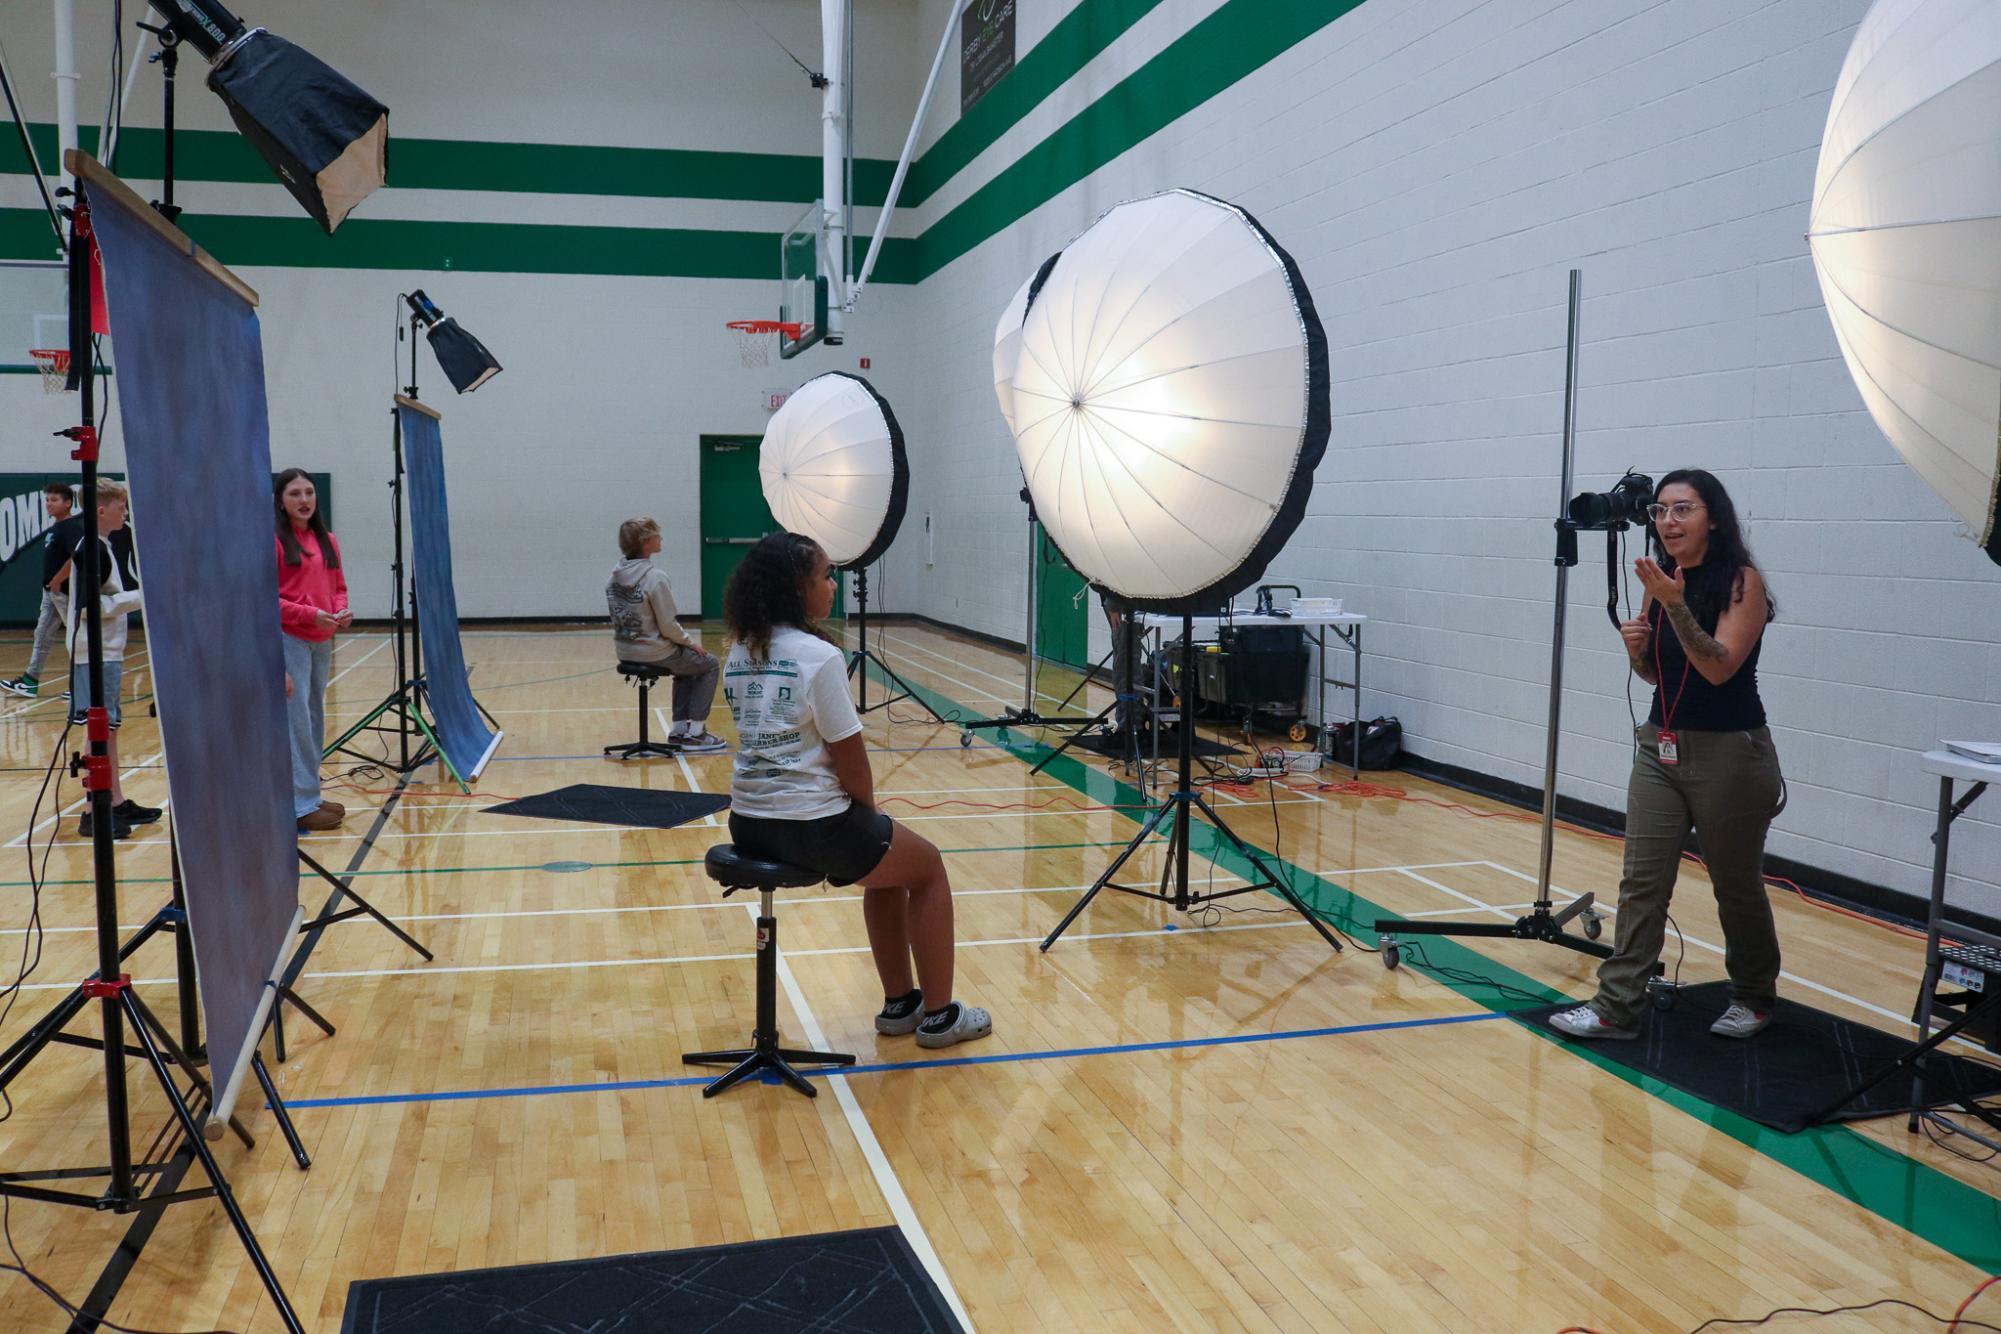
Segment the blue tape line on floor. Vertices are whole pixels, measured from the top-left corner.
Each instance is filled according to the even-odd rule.
[[[864,1064],[841,1068],[804,1069],[799,1072],[810,1078],[832,1075],[853,1075],[919,1069],[1016,1063],[1082,1057],[1263,1043],[1306,1038],[1364,1034],[1479,1022],[1508,1017],[1495,1011],[1471,1014],[1266,1033],[1256,1033],[1152,1042]],[[675,1078],[471,1090],[287,1100],[290,1110],[391,1105],[567,1094],[635,1091],[705,1085],[721,1074],[720,1068],[713,1073]]]

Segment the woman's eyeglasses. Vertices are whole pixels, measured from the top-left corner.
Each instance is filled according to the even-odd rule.
[[[1652,520],[1657,524],[1671,517],[1677,523],[1687,522],[1695,513],[1707,508],[1699,503],[1683,501],[1671,505],[1656,503],[1648,505],[1646,511]]]

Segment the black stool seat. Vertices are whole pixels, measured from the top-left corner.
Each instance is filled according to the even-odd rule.
[[[729,892],[752,888],[761,894],[761,909],[756,921],[756,1016],[752,1048],[683,1054],[684,1064],[731,1066],[726,1072],[704,1087],[704,1097],[712,1097],[753,1074],[766,1070],[808,1097],[817,1097],[817,1089],[792,1067],[797,1064],[845,1066],[855,1064],[855,1055],[784,1048],[780,1046],[776,1010],[778,935],[771,895],[776,888],[804,887],[822,883],[824,876],[807,868],[750,857],[728,843],[710,847],[704,858],[706,873]]]
[[[707,850],[704,861],[707,876],[729,889],[746,889],[767,890],[777,888],[807,887],[818,884],[826,878],[821,873],[799,866],[754,858],[742,853],[729,844],[718,844]]]
[[[671,738],[664,742],[653,741],[650,734],[651,709],[649,691],[667,672],[664,665],[620,660],[617,664],[617,672],[639,688],[639,741],[610,745],[603,747],[605,756],[622,760],[652,756],[673,757],[680,754],[680,747]]]

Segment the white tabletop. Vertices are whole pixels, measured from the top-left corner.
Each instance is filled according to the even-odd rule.
[[[1920,759],[1920,768],[1926,772],[1970,782],[1989,782],[2001,784],[2001,764],[1988,764],[1973,760],[1946,749],[1938,749],[1923,753]]]
[[[1367,621],[1366,614],[1344,611],[1339,613],[1317,613],[1303,612],[1287,616],[1257,614],[1249,612],[1233,612],[1227,623],[1235,627],[1270,626],[1319,627],[1324,626],[1346,627],[1360,625]],[[1144,628],[1178,629],[1182,617],[1152,612],[1141,612],[1137,619]],[[1224,623],[1221,618],[1213,616],[1192,617],[1196,631],[1214,630]]]

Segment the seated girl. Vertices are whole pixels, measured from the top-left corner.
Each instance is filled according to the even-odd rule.
[[[836,576],[819,544],[797,533],[768,534],[752,546],[726,586],[724,612],[730,645],[723,669],[723,692],[739,732],[728,823],[733,844],[747,856],[801,866],[823,874],[832,885],[862,884],[864,922],[886,1001],[875,1022],[879,1034],[915,1034],[919,1046],[936,1049],[987,1036],[992,1030],[990,1014],[953,998],[954,930],[950,882],[936,846],[878,811],[859,717],[849,696],[845,655],[818,626],[833,608]]]

